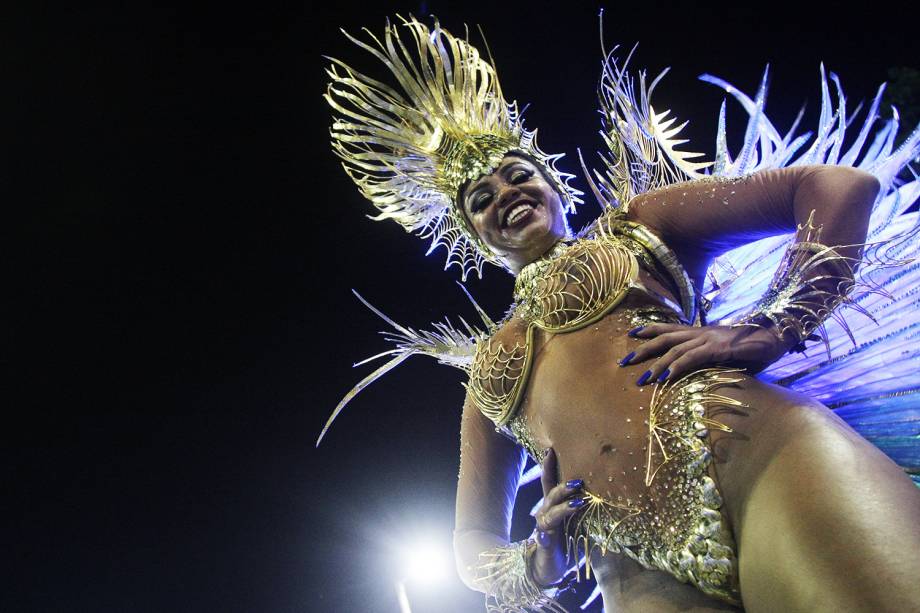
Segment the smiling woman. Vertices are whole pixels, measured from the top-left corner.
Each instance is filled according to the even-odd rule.
[[[507,269],[515,273],[548,251],[560,240],[570,235],[562,202],[562,198],[540,168],[539,163],[523,154],[511,153],[505,157],[495,172],[485,175],[461,188],[457,200],[463,207],[463,213],[470,228]]]
[[[514,304],[497,325],[482,312],[486,330],[440,324],[433,334],[396,326],[394,358],[356,387],[337,407],[326,428],[354,394],[411,354],[428,354],[469,374],[461,427],[461,455],[454,544],[458,570],[469,587],[485,592],[488,611],[561,611],[554,597],[568,568],[585,555],[588,573],[595,571],[606,608],[627,611],[730,610],[772,611],[905,610],[920,600],[914,577],[920,568],[920,493],[902,469],[816,400],[767,381],[779,371],[787,385],[807,380],[823,397],[866,416],[881,398],[901,398],[920,387],[914,368],[895,380],[866,366],[879,358],[873,342],[839,359],[820,362],[797,354],[819,331],[838,339],[849,327],[834,328],[830,316],[843,304],[883,319],[893,302],[875,300],[881,286],[893,293],[920,280],[917,266],[893,273],[917,249],[916,214],[904,215],[906,192],[897,190],[895,176],[920,147],[920,131],[896,151],[880,146],[861,153],[868,126],[847,153],[841,153],[846,115],[823,114],[817,140],[803,156],[793,157],[805,140],[782,137],[762,115],[764,88],[754,101],[737,94],[752,114],[744,149],[734,161],[723,148],[714,164],[693,161],[698,155],[682,151],[666,114],[652,112],[643,75],[639,88],[611,54],[605,57],[600,93],[609,158],[591,189],[604,211],[591,225],[573,236],[564,217],[579,196],[523,126],[516,105],[505,101],[492,64],[467,42],[413,20],[404,20],[371,43],[351,39],[388,65],[401,92],[333,60],[326,99],[334,110],[333,145],[347,172],[381,215],[448,247],[448,259],[466,274],[488,260],[515,274]],[[526,455],[542,465],[543,498],[531,538],[510,543],[509,523]],[[881,421],[909,429],[917,405],[893,401]],[[857,395],[838,386],[841,364],[866,387]],[[768,261],[777,269],[760,299],[750,294]],[[903,349],[912,337],[892,330],[882,346]],[[733,262],[740,274],[707,282],[707,270],[726,270]],[[707,315],[734,308],[718,325],[706,325]],[[753,240],[777,235],[769,247],[745,247]],[[916,445],[899,458],[914,461]],[[740,287],[747,301],[731,298]]]

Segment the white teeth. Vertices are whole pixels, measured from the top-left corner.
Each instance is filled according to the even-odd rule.
[[[506,217],[506,225],[511,225],[526,213],[528,209],[533,208],[529,205],[525,204],[520,204],[515,207]]]

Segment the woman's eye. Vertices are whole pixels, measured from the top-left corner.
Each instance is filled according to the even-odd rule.
[[[532,173],[528,171],[518,171],[513,173],[511,179],[513,183],[521,183],[527,181],[532,175]]]
[[[491,194],[484,193],[474,199],[472,207],[471,207],[473,212],[477,212],[483,208],[484,208],[491,198]]]

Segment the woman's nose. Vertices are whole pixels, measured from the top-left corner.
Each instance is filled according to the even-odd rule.
[[[517,199],[521,193],[517,186],[509,185],[501,190],[498,202],[500,208]]]

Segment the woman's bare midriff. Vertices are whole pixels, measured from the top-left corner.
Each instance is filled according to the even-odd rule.
[[[653,390],[653,385],[637,386],[636,382],[649,364],[619,366],[619,361],[643,341],[626,335],[634,326],[630,317],[632,307],[641,307],[643,302],[628,298],[622,306],[596,323],[576,331],[554,335],[537,333],[535,357],[528,385],[520,409],[537,446],[555,449],[561,479],[582,478],[588,491],[610,499],[634,497],[645,489],[645,463],[648,439],[648,412]]]
[[[557,455],[560,480],[583,478],[587,491],[610,500],[634,501],[646,492],[646,471],[649,440],[649,409],[655,385],[638,386],[636,382],[650,363],[621,367],[618,362],[643,341],[626,335],[635,325],[631,317],[635,309],[652,305],[635,292],[616,310],[595,324],[574,332],[537,338],[536,352],[529,385],[521,407],[534,442],[541,448],[552,447]],[[620,554],[610,553],[602,557],[596,550],[592,557],[595,574],[604,593],[605,605],[619,611],[730,611],[738,608],[705,595],[693,585],[680,583],[667,572],[645,570],[636,562]]]
[[[530,381],[520,408],[535,443],[542,448],[552,447],[557,455],[560,480],[583,479],[588,490],[607,499],[633,498],[645,490],[649,430],[648,415],[655,384],[639,386],[635,383],[654,360],[620,367],[619,361],[644,341],[626,335],[632,327],[631,310],[641,305],[641,300],[627,299],[622,306],[595,324],[573,332],[554,335],[539,333]],[[732,429],[727,433],[711,428],[709,440],[715,458],[710,472],[726,496],[725,510],[732,528],[739,518],[739,507],[760,471],[783,446],[803,432],[830,428],[834,434],[869,445],[823,405],[796,393],[739,373],[737,383],[719,389],[719,393],[744,403],[745,409],[715,408],[708,416]]]

